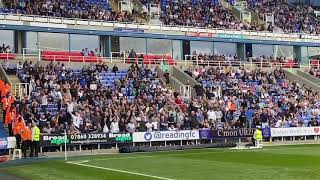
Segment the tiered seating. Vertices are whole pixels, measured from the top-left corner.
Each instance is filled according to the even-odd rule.
[[[189,0],[182,1],[166,0],[161,0],[161,19],[162,23],[168,25],[177,25],[199,27],[205,27],[216,28],[244,30],[263,30],[263,27],[257,26],[253,23],[247,23],[236,18],[230,10],[221,4],[216,1],[208,0],[199,1]]]
[[[11,53],[0,53],[0,60],[12,60],[16,59],[16,55]]]
[[[4,7],[0,9],[0,13],[22,14],[31,15],[35,15],[57,17],[69,18],[86,19],[100,20],[111,21],[115,21],[130,22],[135,20],[131,13],[124,13],[112,11],[108,0],[74,0],[70,1],[46,0],[33,1],[17,0],[3,0]]]
[[[172,57],[173,56],[167,55],[144,55],[144,64],[158,64],[163,61],[167,62],[170,65],[174,65],[175,63]]]
[[[117,79],[118,80],[125,78],[127,74],[127,71],[125,70],[123,70],[117,73],[107,72],[105,72],[101,73],[102,80],[101,80],[103,85],[106,87],[113,87],[111,88],[115,87],[114,83]]]
[[[102,58],[91,55],[87,56],[83,56],[80,52],[70,52],[52,51],[42,51],[42,59],[46,61],[56,61],[73,62],[102,62]]]

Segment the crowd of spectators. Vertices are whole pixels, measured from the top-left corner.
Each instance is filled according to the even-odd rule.
[[[131,22],[135,21],[135,17],[129,12],[122,12],[112,11],[110,6],[107,0],[71,0],[67,1],[63,0],[9,0],[3,0],[4,5],[12,12],[20,14],[33,15],[60,17],[70,18],[87,19],[101,20],[112,21]]]
[[[219,124],[220,121],[229,127],[252,127],[259,124],[263,127],[295,127],[318,126],[320,122],[320,98],[319,93],[313,91],[295,82],[289,82],[286,77],[282,69],[278,69],[271,72],[265,72],[259,69],[251,70],[247,70],[240,68],[235,70],[230,68],[197,68],[195,69],[190,69],[186,72],[196,79],[202,86],[196,89],[198,96],[205,98],[207,102],[213,105],[214,109],[222,112],[222,115],[211,118],[213,119],[208,118],[209,122],[213,120]],[[213,90],[216,92],[219,87],[221,94],[217,96],[207,91]]]
[[[305,33],[318,34],[320,31],[320,21],[315,16],[313,7],[309,7],[302,4],[291,5],[283,0],[278,1],[268,0],[247,0],[250,8],[259,15],[260,19],[265,19],[265,14],[274,14],[274,25],[271,24],[267,27],[253,23],[250,23],[240,20],[233,15],[233,12],[218,2],[209,0],[196,1],[192,0],[179,1],[175,0],[166,0],[162,1],[156,0],[143,0],[144,8],[147,11],[145,4],[151,3],[160,4],[161,10],[160,20],[167,25],[174,25],[217,28],[243,30],[269,31],[280,30],[290,33]],[[119,12],[111,10],[109,3],[105,0],[68,0],[70,1],[56,0],[3,0],[3,4],[8,8],[10,13],[15,13],[31,15],[37,15],[59,17],[101,20],[127,22],[136,22],[140,21],[138,17],[139,13],[134,10],[131,12],[127,11]]]
[[[318,68],[312,68],[309,70],[309,74],[315,77],[320,78],[320,69]]]
[[[88,48],[84,48],[86,49],[82,49],[81,54],[83,56],[95,56],[100,57],[101,55],[98,49],[99,48],[95,48],[95,49],[90,51]]]
[[[4,45],[0,46],[0,53],[12,53],[13,52],[11,48],[10,49],[10,45],[2,44]]]
[[[226,29],[249,30],[264,30],[264,27],[254,24],[248,23],[241,21],[234,16],[231,11],[226,8],[222,5],[218,3],[212,3],[212,1],[198,1],[197,0],[195,4],[194,1],[190,0],[183,1],[169,0],[162,10],[161,16],[161,20],[164,24],[171,25],[193,26],[200,27],[221,28]]]
[[[173,121],[173,115],[177,115],[179,111],[184,117],[186,112],[182,111],[186,107],[179,95],[166,87],[164,82],[160,81],[153,68],[149,68],[143,65],[132,65],[127,71],[127,75],[122,79],[115,80],[113,87],[105,87],[102,78],[102,73],[119,73],[118,67],[115,66],[111,69],[102,64],[92,65],[88,67],[84,67],[81,71],[75,71],[60,63],[54,64],[51,63],[46,66],[24,62],[24,64],[18,63],[17,70],[22,82],[30,83],[31,96],[22,96],[17,102],[17,110],[18,114],[24,117],[25,121],[33,121],[37,123],[44,133],[61,133],[63,128],[66,123],[68,124],[69,133],[86,132],[128,132],[158,130],[172,130],[176,128],[182,129],[183,128],[191,129],[191,125],[181,122]]]
[[[221,55],[205,53],[199,53],[195,51],[194,50],[190,56],[191,57],[187,57],[187,60],[191,60],[195,62],[196,62],[201,65],[202,64],[206,65],[207,64],[213,63],[220,64],[218,63],[227,65],[231,63],[239,63],[241,60],[238,56],[234,55]]]
[[[234,69],[227,67],[219,68],[211,67],[207,69],[203,67],[187,69],[187,73],[200,83],[194,87],[198,97],[185,97],[167,87],[165,82],[158,76],[154,68],[143,65],[131,65],[129,69],[122,71],[116,66],[110,68],[104,64],[93,64],[84,67],[79,70],[71,69],[60,63],[43,65],[35,64],[31,62],[19,62],[17,66],[18,75],[22,82],[30,83],[30,96],[26,94],[17,97],[15,103],[17,114],[23,117],[26,122],[36,122],[44,133],[51,134],[62,133],[64,126],[68,126],[68,133],[113,132],[133,132],[167,130],[212,129],[224,129],[261,126],[266,127],[291,127],[314,126],[319,125],[320,119],[320,98],[319,94],[295,82],[289,82],[281,68],[267,73],[259,69],[248,70],[241,67]],[[104,74],[109,73],[116,75],[125,72],[126,76],[114,80],[112,86],[104,86]]]
[[[310,8],[300,5],[295,6],[287,4],[284,0],[275,1],[271,0],[247,0],[251,9],[258,14],[261,19],[264,19],[266,13],[274,15],[274,25],[279,28],[281,28],[284,32],[293,33],[305,33],[318,34],[320,31],[320,21],[314,17],[308,14],[312,12]],[[273,30],[274,28],[271,24],[268,28],[268,30]]]

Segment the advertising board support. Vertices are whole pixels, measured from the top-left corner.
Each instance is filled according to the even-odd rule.
[[[65,154],[65,161],[67,161],[67,143],[68,142],[64,141],[64,146],[65,150],[64,148]],[[64,136],[66,140],[67,138],[67,132],[65,127],[64,132]]]

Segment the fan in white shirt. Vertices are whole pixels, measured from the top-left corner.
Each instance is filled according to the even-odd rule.
[[[214,112],[211,108],[207,113],[208,118],[210,121],[215,122],[217,118],[216,115],[215,110]]]
[[[153,130],[153,122],[152,121],[148,121],[145,125],[147,130],[147,132],[152,132]]]
[[[114,133],[118,133],[120,131],[119,128],[119,124],[117,119],[114,119],[111,123],[110,128],[110,132]]]
[[[81,116],[77,111],[75,114],[75,115],[70,112],[69,112],[72,118],[73,124],[73,125],[79,129],[83,123],[83,120]]]
[[[158,129],[158,123],[155,118],[154,120],[153,118],[152,123],[154,132],[155,131],[159,130]]]
[[[131,133],[135,132],[136,126],[135,128],[135,124],[131,121],[131,122],[127,124],[126,128],[127,132]]]

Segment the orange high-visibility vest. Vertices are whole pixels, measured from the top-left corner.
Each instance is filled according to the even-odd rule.
[[[8,108],[6,113],[5,122],[6,125],[13,123],[15,122],[13,121],[16,121],[17,116],[15,107],[11,112],[9,108]]]
[[[21,131],[21,136],[23,141],[30,140],[32,140],[32,133],[31,129],[27,126],[25,126]]]
[[[5,86],[5,84],[3,80],[0,80],[0,88],[1,96],[5,96],[7,94],[4,94]]]
[[[11,105],[15,102],[15,98],[13,96],[9,96],[8,99],[9,107],[11,107]]]
[[[18,120],[18,122],[14,124],[14,126],[13,131],[14,135],[20,134],[20,136],[22,131],[25,127],[25,122],[22,120],[20,123]]]
[[[4,99],[3,97],[1,101],[2,103],[2,110],[6,110],[9,106],[9,103],[7,98],[5,96]]]
[[[5,94],[5,95],[9,92],[11,92],[11,86],[9,84],[5,84],[5,90],[4,88]]]

